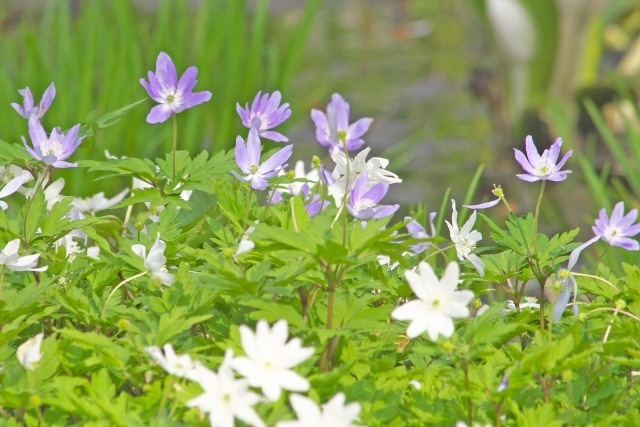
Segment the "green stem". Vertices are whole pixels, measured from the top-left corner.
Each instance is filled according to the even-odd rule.
[[[161,401],[156,414],[156,421],[159,423],[162,415],[169,399],[169,395],[173,386],[174,380],[171,376],[167,376],[164,383],[164,388],[162,394]]]
[[[542,272],[539,260],[539,254],[537,242],[537,238],[539,218],[540,209],[546,183],[543,179],[536,205],[534,217],[534,239],[533,246],[534,244],[535,264],[538,270],[534,272],[539,282],[540,288],[540,328],[544,329],[545,325],[544,312],[543,308],[545,295],[544,291],[546,279],[543,278]]]
[[[349,151],[347,147],[346,140],[344,143],[344,152],[346,156],[347,162],[346,178],[345,189],[345,193],[342,204],[344,208],[342,220],[343,224],[343,246],[347,245],[346,244],[347,236],[347,232],[348,212],[346,208],[346,204],[349,196],[350,184],[350,175],[351,163]]]
[[[585,277],[591,278],[595,280],[598,280],[603,282],[614,289],[618,292],[620,292],[620,290],[613,284],[605,279],[598,276],[582,273],[571,272],[570,274],[574,276]]]
[[[536,205],[534,219],[534,251],[536,259],[536,263],[539,271],[541,271],[539,263],[539,259],[537,241],[537,237],[539,218],[540,209],[542,200],[544,194],[546,181],[544,179],[541,186],[540,191]]]
[[[280,185],[286,176],[286,174],[280,177],[278,181],[274,185],[269,198],[267,204],[266,208],[260,220],[260,222],[264,222],[264,220],[272,204],[273,198],[276,192],[276,190]]]
[[[295,212],[293,201],[293,198],[290,199],[290,203],[292,222],[294,227],[294,231],[297,232],[299,232],[299,230],[296,217]]]
[[[442,253],[456,246],[453,244],[443,248],[439,248],[435,251],[429,254],[425,257],[423,258],[421,262],[425,262],[432,257],[440,253]]]
[[[473,404],[471,398],[471,393],[469,377],[468,363],[466,359],[462,359],[462,365],[465,377],[465,387],[468,393],[467,400],[467,415],[468,425],[471,426],[473,425]]]
[[[337,276],[337,270],[335,275],[331,271],[331,266],[328,264],[324,264],[325,274],[326,280],[327,278],[328,288],[327,312],[326,329],[329,331],[333,329],[333,321],[334,301],[335,291],[339,280]],[[327,346],[320,360],[320,367],[323,372],[327,372],[329,369],[332,356],[335,349],[335,336],[328,341]]]
[[[172,179],[175,179],[176,173],[176,162],[177,140],[177,116],[176,114],[172,114],[173,128],[173,138],[172,151],[173,155],[172,172]]]
[[[250,186],[250,191],[247,199],[247,203],[246,207],[244,220],[243,224],[245,229],[247,228],[248,224],[249,217],[249,213],[251,208],[251,202],[253,191],[253,187]]]
[[[121,287],[127,283],[138,278],[143,276],[148,273],[148,271],[144,271],[128,278],[122,281],[112,290],[108,296],[108,297],[101,312],[100,318],[102,319],[104,316],[108,303],[116,291]]]

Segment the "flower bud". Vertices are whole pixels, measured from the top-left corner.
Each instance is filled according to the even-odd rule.
[[[117,323],[118,327],[123,330],[128,330],[131,324],[129,320],[125,319],[119,319]]]
[[[321,167],[322,163],[321,159],[317,156],[315,154],[312,158],[312,167],[316,169]]]
[[[493,194],[501,199],[505,198],[503,189],[499,186],[495,187],[494,185],[494,189],[492,191]]]
[[[563,290],[563,281],[561,280],[555,280],[552,285],[553,290],[557,291],[559,292]]]
[[[446,352],[450,353],[455,349],[455,345],[449,340],[448,340],[443,343],[443,348]]]

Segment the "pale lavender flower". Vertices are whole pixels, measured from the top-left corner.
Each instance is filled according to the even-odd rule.
[[[311,191],[315,185],[321,181],[317,169],[312,169],[309,173],[305,173],[304,162],[298,160],[294,168],[295,177],[298,181],[292,183],[280,185],[274,189],[270,196],[270,204],[277,204],[283,201],[283,194],[289,194],[293,196],[302,195],[305,202],[305,209],[310,217],[314,217],[330,204],[327,200],[323,201],[320,194],[312,194]],[[322,173],[327,174],[327,172],[320,167]],[[280,171],[280,175],[284,175],[284,171]],[[304,180],[306,182],[299,182]]]
[[[492,193],[499,198],[479,204],[471,205],[462,205],[465,207],[471,209],[477,210],[490,208],[496,206],[501,200],[505,199],[504,193],[503,189],[499,186],[494,186],[494,190],[493,188]]]
[[[399,205],[377,205],[386,194],[389,188],[389,184],[378,183],[369,189],[369,183],[367,173],[362,173],[355,183],[350,195],[350,199],[347,205],[348,210],[355,218],[362,219],[379,219],[391,215],[399,209]]]
[[[573,309],[574,315],[578,315],[577,295],[578,291],[577,282],[571,271],[575,266],[582,251],[586,248],[600,239],[600,235],[595,237],[584,243],[571,252],[567,269],[562,269],[557,273],[557,277],[560,281],[562,285],[562,290],[558,296],[554,305],[553,312],[553,317],[554,321],[559,321],[573,293]]]
[[[601,209],[599,213],[599,217],[595,220],[595,224],[592,228],[593,232],[612,246],[618,246],[628,250],[636,251],[640,249],[640,244],[636,240],[628,238],[640,234],[640,223],[635,223],[638,216],[638,209],[633,209],[626,215],[624,215],[624,202],[618,202],[613,209],[610,219],[605,209]]]
[[[418,239],[426,239],[435,237],[436,233],[434,223],[434,219],[437,214],[436,212],[431,212],[429,215],[429,220],[430,224],[431,234],[428,234],[423,226],[415,220],[410,217],[405,217],[406,228],[413,238]],[[411,245],[410,247],[414,253],[414,255],[422,253],[430,244],[429,242],[419,243],[420,244]]]
[[[509,387],[509,376],[508,372],[505,372],[501,381],[497,389],[497,390],[499,393],[503,391]]]
[[[148,123],[160,123],[166,121],[173,113],[177,114],[187,109],[210,100],[212,95],[210,91],[192,92],[197,82],[196,78],[199,70],[193,66],[188,68],[178,81],[176,68],[172,60],[165,52],[161,52],[157,57],[155,74],[149,70],[148,75],[149,83],[143,78],[139,81],[147,91],[150,97],[159,104],[151,109],[146,119]]]
[[[73,154],[85,137],[77,137],[81,125],[78,124],[73,127],[64,135],[59,127],[54,128],[49,137],[36,117],[32,117],[29,121],[29,134],[34,148],[28,146],[24,137],[21,138],[26,149],[34,158],[43,162],[48,166],[52,166],[56,168],[62,168],[77,167],[77,163],[71,163],[63,161]]]
[[[576,302],[578,290],[576,278],[571,273],[578,260],[581,251],[592,244],[601,239],[605,240],[610,246],[618,246],[631,251],[636,251],[640,249],[640,245],[636,240],[629,238],[640,233],[640,223],[634,224],[638,215],[637,209],[633,209],[626,215],[624,215],[624,202],[618,202],[615,206],[610,218],[607,214],[606,209],[601,209],[592,229],[595,234],[594,237],[577,248],[571,254],[569,260],[567,269],[561,269],[557,275],[558,279],[562,284],[562,290],[558,297],[554,306],[554,320],[558,321],[561,317],[573,293],[573,306],[574,314],[578,315],[578,306]]]
[[[287,142],[289,139],[280,133],[270,130],[286,121],[291,115],[291,111],[289,107],[289,103],[280,104],[281,100],[281,94],[278,90],[271,94],[258,92],[250,108],[246,103],[244,110],[238,102],[235,109],[242,120],[244,126],[248,128],[257,130],[260,137],[272,140],[278,142]]]
[[[336,149],[344,151],[345,145],[349,152],[356,151],[364,145],[364,141],[362,137],[374,119],[368,118],[363,118],[349,125],[349,117],[350,113],[349,104],[338,94],[333,94],[331,102],[327,105],[327,113],[314,109],[311,112],[311,117],[316,126],[316,137],[318,142],[322,145],[329,148],[330,153]]]
[[[18,90],[19,94],[23,96],[23,106],[21,106],[17,103],[12,103],[11,105],[20,115],[26,119],[34,117],[38,119],[42,118],[49,108],[55,97],[56,91],[54,83],[50,83],[52,84],[46,89],[40,102],[38,105],[34,105],[34,97],[28,86],[24,89]]]
[[[246,144],[242,137],[238,136],[236,140],[236,145],[235,152],[237,165],[246,176],[242,176],[233,170],[232,173],[236,178],[246,182],[251,182],[251,188],[258,190],[263,190],[267,188],[268,184],[267,180],[277,175],[286,166],[285,162],[292,156],[293,144],[286,146],[278,151],[262,164],[260,164],[261,148],[261,142],[258,133],[255,129],[251,129],[248,136]]]
[[[559,163],[558,160],[561,146],[563,141],[562,138],[557,138],[550,148],[546,150],[540,156],[531,136],[526,136],[526,156],[519,150],[514,148],[515,152],[515,157],[518,162],[527,173],[525,174],[517,174],[517,177],[528,182],[533,182],[541,180],[558,181],[564,181],[571,172],[570,170],[562,171],[560,170],[572,154],[572,150],[566,153]]]

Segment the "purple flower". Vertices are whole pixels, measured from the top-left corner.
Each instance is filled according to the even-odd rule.
[[[609,245],[622,247],[627,250],[631,250],[635,251],[640,250],[640,245],[636,240],[628,238],[640,234],[640,223],[634,224],[638,215],[637,209],[633,209],[626,215],[624,215],[624,202],[617,202],[609,219],[605,209],[600,210],[599,217],[595,220],[595,224],[592,228],[595,236],[591,239],[572,251],[568,263],[567,269],[563,269],[558,272],[558,278],[562,284],[562,290],[558,297],[554,307],[554,321],[558,321],[562,316],[572,294],[573,294],[574,314],[578,315],[578,306],[576,301],[578,289],[576,280],[571,273],[577,262],[581,252],[587,247],[601,239],[605,240]]]
[[[34,98],[28,86],[24,89],[18,90],[19,94],[23,96],[23,106],[13,102],[11,105],[20,115],[26,119],[30,119],[31,117],[42,118],[49,108],[55,96],[56,90],[53,82],[47,89],[46,89],[40,102],[37,106],[34,106]]]
[[[26,149],[34,158],[43,162],[48,166],[52,166],[56,168],[62,168],[77,167],[77,163],[69,163],[64,161],[76,150],[84,138],[84,136],[78,138],[78,133],[80,128],[79,124],[73,127],[64,135],[59,127],[54,128],[49,137],[36,117],[32,117],[29,121],[29,134],[34,148],[28,147],[24,137],[21,138]]]
[[[321,181],[320,180],[317,169],[312,169],[309,173],[305,173],[303,161],[297,161],[294,170],[296,180],[306,180],[306,182],[297,182],[281,185],[274,189],[270,195],[270,204],[277,204],[283,201],[283,194],[289,194],[293,196],[299,196],[301,193],[306,204],[305,209],[310,217],[314,217],[330,204],[327,200],[323,201],[320,194],[311,194],[312,188]],[[322,173],[326,172],[321,166],[320,168]],[[279,173],[284,175],[284,172]]]
[[[562,143],[562,138],[557,138],[550,148],[539,155],[536,147],[533,142],[531,135],[526,137],[526,156],[519,150],[515,149],[515,158],[527,174],[517,174],[517,177],[528,182],[533,182],[541,180],[560,181],[565,180],[570,172],[570,170],[560,171],[568,159],[572,154],[572,150],[566,153],[559,163],[557,163]]]
[[[332,100],[328,105],[326,114],[318,110],[313,109],[311,113],[311,117],[316,126],[316,137],[318,142],[322,145],[328,147],[330,152],[333,152],[336,148],[343,151],[346,145],[348,151],[352,152],[357,150],[364,145],[363,135],[368,129],[373,120],[370,118],[363,118],[354,123],[349,126],[349,104],[338,94],[332,94]]]
[[[377,205],[387,193],[389,186],[388,184],[379,183],[369,188],[368,178],[366,173],[362,173],[355,183],[350,195],[350,200],[347,206],[348,209],[355,218],[362,219],[379,219],[391,215],[399,209],[399,205]]]
[[[434,223],[434,219],[437,214],[436,212],[432,212],[429,214],[429,218],[431,233],[430,235],[427,233],[425,228],[419,223],[415,220],[410,217],[405,217],[406,226],[407,230],[413,238],[418,239],[426,239],[435,237],[436,233]],[[427,248],[430,243],[429,242],[425,242],[410,246],[414,253],[415,254],[420,254]]]
[[[209,101],[212,95],[210,91],[192,92],[197,82],[196,78],[198,73],[197,68],[192,66],[187,69],[178,82],[176,68],[170,57],[166,53],[162,52],[157,56],[156,67],[156,73],[149,71],[148,75],[149,83],[144,79],[140,79],[140,83],[145,88],[152,99],[160,104],[152,108],[146,119],[148,123],[160,123],[165,121],[170,117],[172,113],[178,113],[199,104]]]
[[[612,246],[618,246],[628,250],[636,251],[640,249],[640,244],[636,240],[628,238],[640,234],[640,223],[634,224],[638,215],[638,209],[633,209],[626,215],[624,215],[624,202],[617,202],[609,219],[605,209],[600,209],[599,217],[595,220],[595,224],[592,228],[593,232]]]
[[[266,93],[262,95],[259,91],[250,107],[246,104],[244,110],[239,103],[236,106],[236,110],[242,120],[244,126],[250,129],[254,129],[258,131],[259,136],[278,142],[287,142],[288,138],[281,134],[270,130],[281,124],[291,116],[291,111],[289,107],[289,103],[280,104],[281,100],[281,94],[278,90],[270,94]]]
[[[554,322],[559,321],[573,293],[573,307],[574,315],[577,316],[578,312],[577,295],[578,291],[577,282],[571,271],[575,266],[582,251],[586,248],[600,239],[600,236],[596,235],[595,237],[579,246],[571,252],[567,269],[562,269],[556,274],[562,285],[562,290],[557,298],[553,308],[553,316]]]
[[[246,144],[242,137],[238,136],[236,140],[236,146],[235,151],[237,164],[242,172],[247,175],[243,177],[233,170],[232,174],[242,181],[251,182],[252,189],[263,190],[267,188],[268,184],[267,180],[277,175],[279,171],[286,167],[285,163],[292,154],[293,144],[286,146],[278,151],[262,164],[260,164],[261,148],[261,142],[256,129],[251,129],[248,136]]]

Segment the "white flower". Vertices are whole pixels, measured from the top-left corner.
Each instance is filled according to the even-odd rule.
[[[468,290],[457,290],[459,278],[459,268],[457,263],[451,262],[447,267],[441,280],[438,279],[429,264],[421,262],[418,267],[418,273],[409,270],[405,272],[405,276],[418,299],[410,301],[395,309],[392,313],[392,317],[398,320],[411,320],[407,333],[408,338],[414,338],[427,331],[431,340],[437,340],[439,334],[447,338],[453,334],[454,330],[453,318],[461,318],[468,317],[470,313],[467,306],[474,296],[473,292]]]
[[[6,184],[0,191],[0,199],[2,199],[14,193],[20,189],[23,184],[32,179],[31,174],[27,171],[23,170],[16,166],[12,165],[8,167],[0,167],[0,180]],[[8,205],[5,201],[0,200],[0,208],[5,211],[8,207]]]
[[[125,198],[129,191],[129,189],[125,189],[110,199],[106,198],[103,191],[88,198],[75,198],[72,203],[75,208],[81,212],[91,212],[93,213],[108,209],[121,202]]]
[[[240,242],[239,243],[237,251],[232,256],[237,257],[242,254],[246,253],[250,251],[255,247],[255,243],[249,240],[249,235],[255,231],[255,227],[251,226],[245,231]]]
[[[476,220],[477,212],[474,210],[471,216],[460,230],[457,223],[457,213],[455,201],[452,198],[452,222],[445,221],[450,231],[450,235],[451,239],[455,245],[457,254],[459,260],[468,259],[475,267],[480,275],[484,277],[484,264],[477,255],[471,253],[475,248],[478,241],[482,239],[482,234],[476,230],[471,230]]]
[[[166,258],[164,255],[164,251],[166,247],[166,243],[160,239],[160,235],[158,232],[157,239],[151,248],[148,255],[146,253],[146,247],[140,244],[135,244],[131,247],[134,253],[144,259],[144,267],[149,270],[153,278],[158,278],[165,285],[170,287],[174,280],[173,275],[169,273],[165,265],[166,263]]]
[[[248,379],[251,386],[260,387],[267,398],[273,401],[277,400],[280,396],[282,389],[293,391],[307,391],[310,385],[307,380],[290,369],[307,359],[314,353],[314,348],[301,347],[301,342],[299,338],[294,338],[287,343],[288,333],[288,323],[284,320],[277,321],[271,330],[266,321],[262,320],[257,323],[255,335],[247,325],[240,326],[240,331],[243,348],[247,356],[234,359],[232,365],[235,370]]]
[[[307,397],[295,394],[290,395],[291,405],[296,413],[298,419],[290,421],[282,421],[277,423],[275,427],[358,427],[351,423],[358,418],[361,409],[359,403],[353,402],[345,405],[345,395],[339,392],[330,400],[326,404],[322,405],[322,411],[313,400]]]
[[[99,259],[100,249],[98,246],[86,247],[81,247],[76,238],[84,241],[85,246],[87,242],[87,236],[81,230],[74,230],[59,239],[54,243],[57,252],[60,247],[64,246],[66,257],[70,263],[75,259],[76,254],[85,252],[88,257],[95,259]]]
[[[389,256],[385,255],[380,255],[376,257],[378,262],[380,266],[386,266],[389,271],[395,270],[399,265],[399,262],[397,262],[391,263],[391,259]],[[401,254],[405,256],[405,253]]]
[[[266,426],[252,407],[260,401],[260,397],[249,390],[249,382],[245,379],[236,379],[230,366],[233,353],[228,349],[224,360],[217,373],[210,370],[197,362],[194,369],[186,377],[192,380],[198,382],[204,390],[203,394],[187,402],[187,407],[195,407],[209,414],[210,426],[215,427],[232,427],[236,424],[233,419],[237,418],[250,426],[261,427]]]
[[[41,333],[31,338],[22,344],[18,347],[16,355],[19,361],[25,369],[30,370],[34,370],[36,363],[41,359],[41,355],[40,348],[45,334]]]
[[[343,152],[339,150],[333,150],[331,156],[336,165],[332,174],[335,181],[329,188],[329,192],[334,198],[337,206],[340,206],[347,186],[347,169],[349,176],[349,187],[351,187],[360,174],[364,172],[367,173],[369,187],[371,187],[378,183],[392,184],[402,182],[402,180],[395,174],[385,169],[389,163],[387,159],[376,157],[371,158],[369,161],[365,161],[366,157],[370,151],[369,146],[359,153],[352,160]]]
[[[19,257],[18,252],[20,244],[20,239],[14,239],[6,244],[5,248],[0,253],[0,264],[5,266],[12,271],[45,271],[47,267],[36,268],[40,254],[36,254]]]
[[[60,195],[60,193],[65,185],[65,181],[63,178],[59,178],[48,186],[44,191],[45,200],[47,204],[47,211],[50,211],[57,202],[61,201],[65,197]],[[23,188],[18,191],[23,194],[28,198],[32,197],[34,193],[35,188]],[[46,179],[40,175],[37,182],[41,182],[41,180]]]
[[[537,309],[538,310],[540,309],[540,305],[537,301],[537,298],[533,296],[529,296],[524,298],[525,302],[520,302],[519,307],[520,310],[527,308]],[[512,312],[517,312],[516,307],[514,302],[510,300],[507,302],[507,306],[506,310]]]
[[[491,427],[493,426],[489,423],[483,425],[483,424],[477,422],[473,422],[471,426],[472,427]],[[456,427],[468,427],[470,426],[463,421],[458,421],[455,426]]]
[[[152,359],[156,361],[162,368],[170,374],[185,378],[189,373],[195,369],[195,365],[191,358],[188,354],[180,355],[176,354],[171,344],[168,343],[163,346],[164,352],[157,346],[144,347],[146,351]]]

